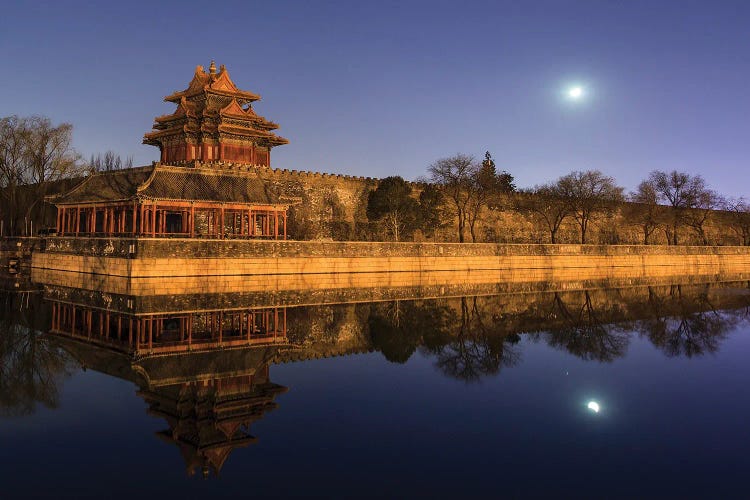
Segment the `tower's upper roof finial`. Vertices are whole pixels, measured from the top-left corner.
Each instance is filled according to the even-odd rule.
[[[212,60],[209,67],[209,71],[212,75],[216,74],[216,66],[214,61]]]

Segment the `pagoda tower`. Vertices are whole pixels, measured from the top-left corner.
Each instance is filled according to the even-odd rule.
[[[270,152],[272,147],[289,143],[287,139],[276,135],[271,131],[278,129],[278,125],[256,114],[252,106],[253,102],[260,100],[260,95],[238,89],[231,79],[225,67],[221,65],[217,73],[213,60],[207,73],[202,66],[197,66],[194,76],[187,89],[168,96],[163,100],[177,104],[177,109],[173,114],[156,117],[152,132],[145,134],[143,143],[160,147],[162,164],[176,165],[199,162],[205,164],[220,162],[228,162],[270,167]]]

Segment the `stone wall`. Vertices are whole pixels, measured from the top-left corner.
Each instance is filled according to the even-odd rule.
[[[671,246],[649,245],[591,245],[569,244],[502,244],[484,243],[472,244],[420,242],[359,242],[222,239],[150,238],[94,238],[50,237],[45,240],[45,254],[71,254],[81,256],[110,257],[125,257],[138,260],[157,258],[201,258],[220,259],[261,258],[363,258],[367,257],[382,258],[451,258],[520,256],[537,257],[565,256],[570,257],[675,256],[706,256],[725,255],[750,256],[750,247],[734,246]]]
[[[289,234],[291,238],[308,240],[321,239],[348,240],[361,239],[362,235],[359,227],[368,220],[365,213],[368,193],[377,186],[377,179],[371,178],[282,169],[259,170],[259,174],[268,181],[272,192],[292,203],[289,213]]]
[[[174,293],[225,293],[248,292],[276,293],[287,290],[318,290],[322,293],[353,288],[429,287],[462,284],[522,282],[549,283],[590,280],[641,279],[687,275],[735,274],[750,272],[750,247],[702,247],[562,245],[529,245],[266,241],[158,239],[49,238],[46,251],[33,254],[32,279],[41,283],[96,289],[107,283],[115,293],[151,295]]]
[[[268,181],[272,191],[294,203],[290,210],[290,236],[295,239],[310,240],[330,239],[342,241],[371,239],[372,235],[368,234],[366,211],[368,193],[377,187],[378,179],[325,173],[280,169],[259,169],[258,174]],[[544,243],[549,241],[549,232],[532,217],[513,209],[512,195],[498,201],[493,208],[485,208],[477,223],[476,232],[478,242],[514,243]],[[589,243],[616,244],[639,244],[643,242],[643,236],[639,226],[630,223],[621,210],[612,215],[591,221],[587,239]],[[740,237],[731,230],[727,221],[727,214],[717,211],[710,216],[706,224],[706,233],[710,243],[725,245],[743,244]],[[456,220],[448,218],[433,236],[432,241],[454,242],[458,241]],[[570,217],[563,224],[558,234],[558,242],[578,242],[580,237],[578,226]],[[684,225],[679,233],[681,243],[700,245],[702,241],[695,231]],[[650,244],[668,244],[664,231],[656,231],[650,238]],[[422,185],[414,183],[413,197],[418,197]],[[467,227],[466,238],[471,238]]]

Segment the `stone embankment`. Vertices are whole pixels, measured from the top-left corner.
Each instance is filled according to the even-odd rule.
[[[87,288],[106,279],[115,282],[113,292],[151,295],[162,293],[225,293],[252,290],[276,291],[285,289],[428,286],[457,283],[556,282],[589,280],[636,279],[675,276],[750,273],[750,247],[687,247],[619,245],[615,246],[581,245],[525,245],[283,241],[72,238],[48,238],[45,250],[34,252],[32,258],[32,277],[38,282]]]

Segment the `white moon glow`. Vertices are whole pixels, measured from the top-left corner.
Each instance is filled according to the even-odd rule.
[[[574,86],[570,88],[569,88],[567,92],[568,97],[573,100],[577,100],[581,99],[584,95],[584,89],[580,86]]]
[[[587,408],[595,413],[599,413],[600,409],[600,405],[595,401],[591,401],[587,404]]]

